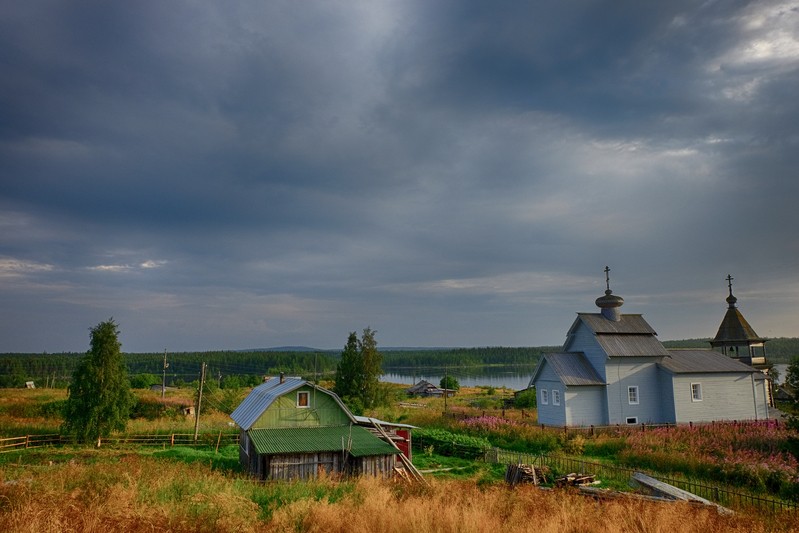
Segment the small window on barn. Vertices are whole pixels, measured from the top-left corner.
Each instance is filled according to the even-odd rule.
[[[627,417],[626,420],[626,424],[631,425],[637,424],[638,422],[638,421],[637,417]]]
[[[630,405],[635,405],[639,404],[638,386],[628,386],[628,401]]]
[[[701,383],[692,383],[691,386],[692,402],[698,402],[703,400],[702,387]]]
[[[553,388],[552,393],[552,404],[558,406],[560,405],[560,391]]]
[[[297,408],[309,408],[309,392],[305,391],[301,391],[297,393]]]
[[[548,405],[549,401],[549,398],[547,389],[542,389],[541,392],[541,403],[544,405]]]

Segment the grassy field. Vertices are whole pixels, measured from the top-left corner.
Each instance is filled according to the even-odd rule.
[[[301,483],[255,483],[235,472],[235,446],[220,451],[108,450],[84,449],[34,450],[4,457],[0,465],[0,532],[208,531],[395,532],[514,532],[518,531],[641,532],[724,532],[798,531],[788,517],[765,519],[747,515],[721,516],[716,511],[687,505],[629,501],[598,502],[567,491],[542,491],[522,486],[512,490],[502,483],[479,483],[472,480],[430,479],[429,487],[366,479],[343,481],[330,479]]]
[[[733,518],[687,505],[623,501],[598,502],[565,490],[540,491],[527,487],[508,488],[502,481],[505,467],[440,455],[432,446],[414,451],[414,462],[430,482],[429,487],[369,479],[353,480],[324,479],[308,483],[255,483],[239,470],[237,446],[193,448],[107,446],[99,449],[69,446],[0,453],[0,531],[350,531],[442,531],[659,531],[799,531],[797,516],[737,513]],[[616,462],[628,455],[630,461],[656,457],[662,466],[679,463],[684,454],[697,456],[697,461],[715,461],[729,448],[740,454],[760,449],[777,458],[788,435],[773,430],[745,438],[728,429],[705,440],[694,434],[569,436],[560,431],[544,431],[535,424],[535,412],[500,408],[510,391],[481,388],[466,389],[447,401],[445,417],[443,399],[406,399],[402,394],[403,386],[391,386],[392,405],[367,413],[380,418],[427,427],[439,427],[528,451],[566,452]],[[65,391],[53,389],[19,390],[0,389],[0,434],[5,436],[58,431],[58,407],[66,396]],[[160,393],[136,391],[141,403],[148,404],[128,427],[130,433],[191,432],[195,421],[182,415],[180,407],[192,402],[192,390],[169,392],[163,406],[156,409],[149,404],[160,404]],[[230,430],[228,415],[211,408],[201,416],[201,431]]]

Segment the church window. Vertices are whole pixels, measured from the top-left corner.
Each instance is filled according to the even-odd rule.
[[[635,405],[639,404],[639,395],[638,386],[628,386],[628,400],[630,405]]]

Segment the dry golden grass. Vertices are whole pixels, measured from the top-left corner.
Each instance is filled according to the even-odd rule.
[[[750,532],[767,531],[765,524],[743,517],[722,517],[714,510],[700,509],[684,504],[666,504],[647,502],[596,502],[589,498],[563,492],[544,492],[532,487],[519,487],[514,490],[501,485],[482,488],[471,482],[452,481],[435,483],[430,489],[399,492],[388,485],[371,479],[363,479],[358,484],[358,493],[344,501],[335,503],[299,501],[280,509],[274,516],[271,525],[277,531],[340,532],[379,532],[384,533],[412,531],[416,533],[436,532],[479,533],[514,532],[693,532]]]
[[[279,483],[262,485],[211,470],[205,465],[176,463],[169,460],[88,450],[62,463],[35,465],[0,465],[0,532],[209,531],[250,531],[365,532],[386,533],[411,531],[415,533],[438,532],[490,533],[535,531],[550,532],[732,532],[799,531],[787,522],[767,522],[739,515],[731,517],[719,516],[714,510],[700,509],[682,504],[661,504],[649,502],[600,502],[563,491],[544,492],[525,485],[512,490],[503,485],[480,486],[470,481],[432,481],[430,487],[410,486],[370,479],[359,479],[350,490],[341,492],[336,481],[326,480],[304,485]]]

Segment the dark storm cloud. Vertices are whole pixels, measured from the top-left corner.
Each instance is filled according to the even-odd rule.
[[[338,346],[350,330],[373,325],[386,345],[552,344],[560,341],[575,311],[589,310],[603,287],[602,266],[614,267],[614,285],[634,312],[645,312],[664,338],[713,335],[722,311],[725,275],[732,270],[753,303],[775,302],[763,319],[774,334],[794,335],[797,324],[789,311],[799,297],[795,274],[799,245],[794,235],[799,105],[793,95],[799,73],[799,15],[795,1],[640,4],[636,2],[525,3],[521,2],[341,2],[119,3],[51,1],[4,5],[0,23],[0,282],[6,350],[81,349],[90,325],[113,314],[129,338],[126,349],[201,349],[289,344]],[[54,325],[44,336],[33,335],[42,320]]]

